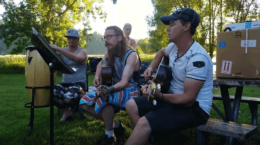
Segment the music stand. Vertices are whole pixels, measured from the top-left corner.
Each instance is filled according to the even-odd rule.
[[[53,99],[54,79],[54,75],[53,75],[55,71],[60,71],[63,73],[72,74],[76,72],[70,68],[62,59],[56,52],[53,48],[51,48],[49,44],[40,33],[38,33],[32,26],[32,34],[31,41],[36,48],[39,53],[50,68],[50,144],[53,145],[54,143],[54,138],[53,140],[54,134],[54,130],[53,111],[54,97]]]

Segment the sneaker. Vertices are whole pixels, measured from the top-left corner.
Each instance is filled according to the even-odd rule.
[[[116,137],[114,136],[108,138],[108,135],[104,134],[104,135],[99,143],[99,145],[115,145],[116,141]]]
[[[121,122],[122,121],[119,121],[120,125],[119,127],[115,128],[114,129],[114,133],[117,139],[121,138],[124,134],[126,129]]]

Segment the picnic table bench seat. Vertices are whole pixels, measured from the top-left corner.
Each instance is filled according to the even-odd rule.
[[[241,102],[249,103],[253,103],[260,104],[260,98],[255,97],[251,97],[243,96],[241,98]],[[218,94],[213,94],[213,99],[216,100],[222,100],[222,96]],[[233,101],[235,97],[236,96],[231,96],[230,94],[230,100],[232,100]]]
[[[205,125],[201,125],[195,128],[196,130],[196,141],[198,145],[202,145],[206,144],[205,133],[211,133],[226,136],[232,137],[238,139],[239,141],[243,141],[245,140],[254,134],[258,132],[258,127],[253,125],[243,124],[238,123],[229,121],[227,122],[226,122],[222,120],[210,118]]]

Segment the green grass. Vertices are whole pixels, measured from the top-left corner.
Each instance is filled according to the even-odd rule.
[[[31,136],[26,136],[30,128],[28,124],[30,117],[30,108],[25,108],[23,104],[30,102],[30,99],[27,91],[25,82],[25,78],[23,74],[0,74],[0,84],[1,88],[0,91],[1,97],[0,122],[0,145],[45,145],[50,144],[50,127],[49,120],[50,122],[49,108],[35,108],[34,127],[33,132]],[[90,145],[94,144],[101,138],[104,133],[104,126],[103,122],[93,119],[95,118],[90,117],[86,119],[81,119],[78,113],[74,114],[73,120],[62,123],[57,122],[60,118],[56,107],[54,107],[54,143],[57,145],[79,145],[83,144]],[[194,129],[189,129],[166,137],[154,144],[159,145],[163,145],[176,144],[191,145],[195,144],[195,134]],[[118,120],[122,121],[127,128],[125,136],[119,141],[119,145],[123,145],[131,133],[132,131],[132,126],[128,116],[123,110],[114,116]],[[238,122],[243,123],[250,123],[251,117],[249,110],[248,104],[241,102]],[[210,135],[208,145],[222,145],[225,141],[225,137],[217,135]],[[260,89],[255,87],[245,87],[243,95],[246,96],[259,97]],[[247,145],[253,145],[260,144],[259,133],[248,139],[245,143]],[[213,101],[218,106],[223,113],[223,106],[221,101]],[[210,118],[220,118],[212,108]],[[92,85],[93,76],[89,76],[89,84]],[[56,83],[61,81],[61,76],[57,75]],[[234,94],[235,90],[230,88],[230,94]],[[220,90],[215,90],[214,93],[220,93]]]

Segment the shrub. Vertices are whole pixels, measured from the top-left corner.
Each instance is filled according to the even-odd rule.
[[[5,59],[4,62],[0,67],[0,74],[19,74],[24,73],[25,64],[25,60],[24,58],[12,57],[13,58]]]
[[[26,55],[0,55],[0,74],[23,74],[25,71],[25,63]],[[149,61],[151,63],[154,58],[155,55],[153,54],[148,55],[144,54],[140,54],[140,57],[141,61]],[[88,55],[88,57],[96,57],[101,58],[104,56],[102,55]]]

